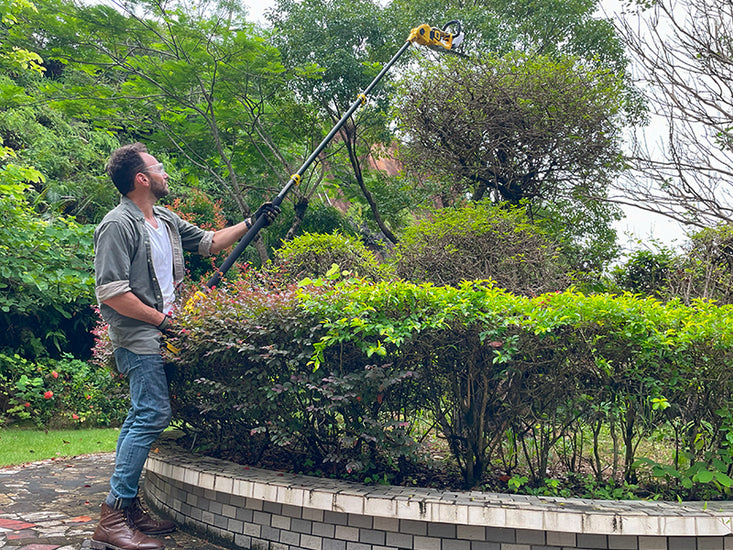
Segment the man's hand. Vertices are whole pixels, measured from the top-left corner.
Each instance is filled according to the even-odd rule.
[[[177,325],[174,320],[170,315],[166,314],[163,320],[156,328],[162,332],[164,336],[169,337],[178,335],[180,331]]]
[[[255,222],[260,216],[264,215],[265,222],[264,227],[269,226],[281,212],[281,208],[275,205],[271,202],[265,202],[259,207],[255,213],[254,218]]]

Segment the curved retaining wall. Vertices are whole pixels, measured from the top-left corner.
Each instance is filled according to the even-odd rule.
[[[177,447],[174,440],[165,439],[150,453],[146,466],[144,486],[146,501],[151,508],[170,517],[186,528],[229,547],[274,550],[306,549],[317,550],[568,550],[572,549],[659,550],[733,550],[733,502],[691,502],[601,501],[469,492],[443,492],[427,489],[386,486],[366,486],[349,482],[261,470],[190,453]]]

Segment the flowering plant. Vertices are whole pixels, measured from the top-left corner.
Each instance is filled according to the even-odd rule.
[[[111,375],[108,369],[65,356],[58,360],[51,359],[41,362],[31,362],[17,355],[9,356],[0,354],[0,387],[0,420],[30,422],[41,428],[67,427],[77,425],[100,426],[119,425],[124,418],[127,406],[126,388],[118,377]]]

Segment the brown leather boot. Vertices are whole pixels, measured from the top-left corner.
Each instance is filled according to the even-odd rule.
[[[176,530],[176,526],[174,522],[166,520],[157,520],[145,510],[142,504],[141,498],[137,496],[132,503],[128,510],[128,514],[135,528],[147,535],[158,535],[170,533]]]
[[[130,508],[116,510],[103,503],[101,509],[100,520],[91,539],[91,548],[97,550],[161,550],[165,547],[163,542],[149,537],[140,531],[134,528],[128,512]]]

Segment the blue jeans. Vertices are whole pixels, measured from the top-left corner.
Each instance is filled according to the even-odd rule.
[[[140,476],[152,444],[170,423],[172,414],[163,359],[160,354],[150,355],[138,355],[122,347],[114,351],[118,372],[128,377],[129,384],[131,407],[121,428],[116,447],[115,467],[110,482],[111,491],[106,500],[109,506],[116,509],[124,508],[130,505],[137,495]]]

